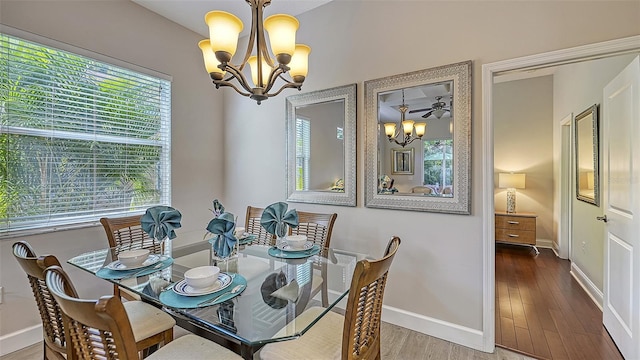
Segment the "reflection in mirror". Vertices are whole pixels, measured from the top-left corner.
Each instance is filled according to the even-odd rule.
[[[471,61],[459,63],[365,82],[365,103],[367,123],[366,141],[367,151],[365,206],[372,207],[465,214],[470,214],[470,132],[471,110]]]
[[[352,206],[356,206],[355,180],[356,84],[287,97],[287,175],[288,201]]]
[[[577,199],[599,206],[599,192],[598,147],[598,106],[595,104],[575,117],[575,132],[576,160],[576,183]]]
[[[400,131],[381,133],[378,140],[379,148],[379,177],[381,181],[378,187],[378,194],[409,196],[453,197],[453,120],[452,112],[453,102],[452,93],[453,81],[448,81],[441,83],[429,84],[383,92],[378,95],[379,121],[380,127],[398,129]],[[398,161],[403,154],[409,163],[399,170],[397,164],[405,164]],[[426,125],[423,131],[418,131],[417,125],[422,123]],[[403,116],[403,109],[407,114]],[[404,141],[397,141],[400,137]]]

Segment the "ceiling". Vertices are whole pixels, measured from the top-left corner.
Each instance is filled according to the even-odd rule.
[[[233,14],[240,18],[245,26],[240,36],[245,36],[249,34],[251,23],[251,12],[250,7],[246,1],[242,0],[130,0],[133,2],[150,10],[207,38],[209,37],[208,28],[204,21],[204,17],[207,12],[214,10],[222,10]],[[280,13],[284,13],[295,16],[327,3],[332,0],[274,0],[272,3],[264,8],[264,12],[265,18],[270,15]]]

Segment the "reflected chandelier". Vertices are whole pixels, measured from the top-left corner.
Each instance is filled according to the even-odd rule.
[[[270,97],[276,96],[286,88],[296,88],[300,90],[308,72],[308,56],[311,50],[309,46],[301,44],[295,44],[295,35],[300,23],[295,17],[285,14],[278,14],[270,16],[263,21],[263,8],[270,4],[272,0],[246,0],[252,10],[252,25],[246,53],[241,65],[232,65],[230,62],[236,51],[239,35],[243,28],[241,20],[234,15],[223,11],[211,11],[206,14],[205,21],[209,28],[210,38],[200,41],[198,45],[202,51],[206,69],[217,89],[221,86],[230,86],[240,94],[251,98],[259,104]],[[249,84],[242,72],[246,64],[249,64],[253,85]],[[264,29],[268,32],[272,52],[275,56],[275,62],[270,55],[266,43]],[[278,78],[285,82],[277,91],[270,92]],[[283,75],[288,72],[291,80],[286,79]],[[251,55],[255,43],[256,48],[255,55]],[[237,80],[239,87],[234,83],[233,79]]]
[[[403,135],[401,134],[400,129],[396,130],[397,128],[396,123],[384,123],[385,131],[389,141],[404,147],[414,141],[423,137],[426,131],[427,124],[423,122],[419,123],[416,123],[412,120],[405,120],[405,114],[409,107],[405,105],[404,93],[404,89],[402,89],[402,104],[399,108],[401,115],[400,124],[403,131]],[[413,136],[414,129],[415,127],[415,136]],[[397,140],[400,135],[401,141]]]

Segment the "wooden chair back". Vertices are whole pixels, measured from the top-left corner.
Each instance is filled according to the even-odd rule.
[[[142,215],[133,215],[124,217],[110,218],[102,217],[100,221],[105,231],[111,251],[112,259],[117,259],[119,252],[134,249],[148,249],[152,253],[158,254],[163,252],[161,242],[150,237],[141,227],[141,219]],[[130,300],[138,300],[139,298],[126,291],[121,291],[120,287],[114,284],[114,295],[123,297]]]
[[[66,349],[66,342],[62,317],[62,313],[57,303],[53,298],[45,282],[44,271],[48,266],[61,266],[59,261],[54,255],[49,255],[37,256],[30,244],[24,241],[20,241],[13,244],[13,254],[19,264],[26,274],[33,292],[43,325],[44,351],[44,359],[65,359]],[[71,288],[69,290],[75,293],[75,289]]]
[[[357,263],[354,272],[348,297],[344,323],[342,345],[342,359],[380,359],[380,329],[383,298],[388,272],[401,241],[399,237],[393,237],[388,244],[383,258],[373,261],[362,260]]]
[[[51,266],[45,272],[45,281],[52,295],[58,303],[63,313],[64,326],[67,339],[67,360],[83,359],[138,360],[139,356],[129,318],[119,297],[107,296],[94,300],[80,299],[72,290],[71,280],[60,266]]]
[[[337,217],[337,213],[327,214],[298,211],[299,223],[298,227],[289,229],[290,234],[299,235],[306,235],[308,240],[314,242],[314,244],[318,245],[322,248],[328,248],[330,244],[333,226]]]
[[[141,215],[132,216],[113,218],[101,218],[100,221],[106,233],[110,248],[114,249],[113,258],[115,259],[120,251],[136,249],[148,249],[153,253],[161,253],[161,243],[150,237],[147,233],[142,230],[141,223]]]
[[[267,245],[271,245],[270,246],[275,244],[275,237],[271,234],[270,234],[261,226],[260,222],[264,208],[260,208],[249,206],[247,206],[247,210],[245,220],[245,231],[252,234],[256,235],[258,237],[251,244]]]

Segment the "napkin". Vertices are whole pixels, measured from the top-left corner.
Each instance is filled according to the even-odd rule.
[[[282,287],[271,293],[271,296],[281,299],[296,302],[299,296],[299,286],[295,278],[289,284]]]
[[[177,210],[168,206],[156,206],[147,209],[145,214],[141,217],[141,227],[149,236],[155,239],[161,240],[167,237],[173,240],[176,236],[174,229],[181,228],[181,213]]]
[[[299,223],[298,212],[294,209],[287,212],[288,204],[284,202],[277,202],[266,207],[262,215],[260,222],[261,226],[269,233],[277,236],[278,237],[284,237],[287,233],[287,226],[297,227]]]
[[[220,203],[218,199],[214,199],[213,204],[213,209],[211,209],[212,212],[214,216],[214,218],[218,218],[221,214],[225,212],[225,210],[224,206]]]
[[[206,229],[211,233],[216,235],[213,245],[214,251],[217,256],[224,258],[230,256],[237,241],[237,239],[234,233],[235,227],[234,215],[231,213],[225,212],[210,221]]]

